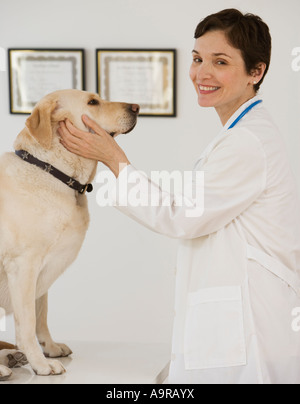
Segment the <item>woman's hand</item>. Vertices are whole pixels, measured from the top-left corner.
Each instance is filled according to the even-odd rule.
[[[57,131],[61,137],[61,142],[63,146],[73,153],[89,159],[99,161],[106,165],[114,174],[117,178],[119,176],[121,165],[123,169],[125,165],[131,165],[124,152],[109,134],[88,117],[84,115],[82,118],[84,124],[95,132],[95,134],[82,131],[73,126],[69,120],[60,123],[60,127]]]

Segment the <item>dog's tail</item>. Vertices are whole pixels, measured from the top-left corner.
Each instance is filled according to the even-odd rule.
[[[5,349],[8,350],[15,350],[16,348],[17,347],[13,345],[5,342],[0,341],[0,351]]]

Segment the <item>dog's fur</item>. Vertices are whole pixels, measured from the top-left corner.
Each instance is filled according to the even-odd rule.
[[[70,355],[71,351],[67,346],[55,343],[52,339],[47,326],[48,289],[76,258],[83,242],[89,223],[89,216],[86,196],[79,194],[43,170],[24,161],[13,153],[6,153],[0,159],[0,305],[7,314],[14,313],[16,329],[16,342],[18,347],[26,356],[34,371],[39,375],[60,375],[66,370],[59,361],[46,359],[45,357],[56,358]],[[138,112],[136,106],[120,103],[110,103],[102,100],[95,94],[75,90],[57,91],[47,96],[40,101],[26,122],[26,127],[19,135],[15,143],[15,150],[26,150],[37,158],[50,164],[82,184],[92,182],[96,172],[97,162],[85,159],[69,152],[61,145],[57,130],[60,122],[68,118],[78,129],[87,130],[81,118],[84,113],[94,120],[109,133],[121,134],[131,131],[136,124]],[[7,361],[1,360],[4,350],[0,359],[0,380],[8,377],[12,373],[7,367]]]

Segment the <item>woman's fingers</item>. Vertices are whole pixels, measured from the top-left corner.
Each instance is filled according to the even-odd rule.
[[[68,119],[66,122],[60,122],[60,126],[58,132],[61,138],[61,143],[66,149],[75,154],[91,160],[102,162],[110,168],[117,177],[120,163],[130,164],[124,152],[110,135],[96,123],[86,116],[82,117],[84,123],[95,132],[94,134],[77,129]]]
[[[75,154],[85,158],[94,160],[98,162],[98,149],[102,150],[101,143],[101,138],[97,135],[82,131],[73,126],[70,121],[66,122],[61,122],[59,127],[58,132],[61,138],[61,144],[69,151]]]
[[[70,133],[75,137],[79,139],[83,140],[86,134],[87,133],[77,129],[67,118],[64,124],[65,124],[65,126]]]
[[[71,133],[64,122],[60,122],[60,129],[59,127],[58,132],[61,138],[61,142],[63,145],[65,147],[70,151],[76,154],[80,151],[80,139]]]
[[[91,119],[86,115],[83,115],[82,118],[83,123],[89,128],[93,130],[96,134],[101,135],[105,133],[105,131],[97,125],[97,123]]]

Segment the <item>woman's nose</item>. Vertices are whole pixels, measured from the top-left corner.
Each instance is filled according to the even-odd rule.
[[[196,72],[196,76],[197,80],[201,80],[200,81],[204,79],[208,79],[212,77],[212,73],[211,68],[209,65],[203,63],[201,66],[199,66]]]

